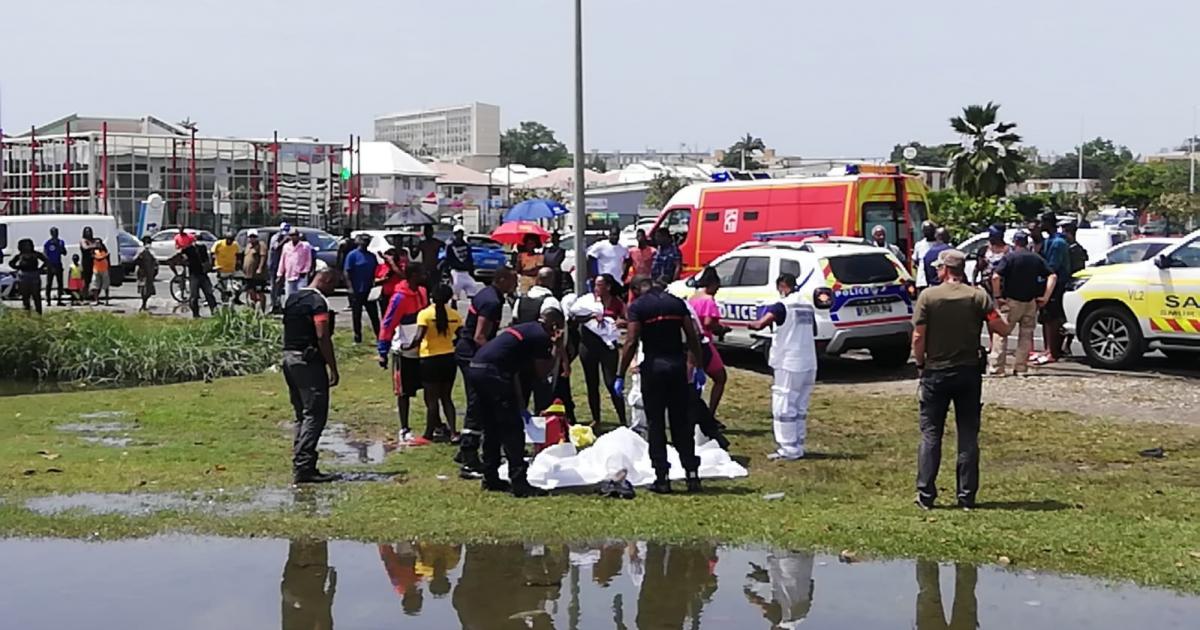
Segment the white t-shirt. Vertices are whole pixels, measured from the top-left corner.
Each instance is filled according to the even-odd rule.
[[[625,261],[629,258],[629,253],[627,248],[619,244],[613,244],[606,239],[593,244],[587,251],[588,256],[597,259],[598,274],[610,274],[620,283],[623,278]]]

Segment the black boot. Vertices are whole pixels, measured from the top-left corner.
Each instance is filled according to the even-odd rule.
[[[523,479],[518,479],[511,482],[513,497],[520,498],[541,497],[548,496],[550,492],[533,486]]]
[[[702,491],[700,478],[697,471],[691,471],[687,473],[686,480],[687,493],[699,493]]]
[[[497,477],[492,478],[484,477],[481,482],[481,489],[485,491],[498,492],[508,492],[512,491],[512,487],[510,483]]]
[[[668,494],[672,493],[671,483],[666,475],[659,475],[654,482],[650,485],[649,490],[654,493],[659,494]]]
[[[321,473],[319,470],[315,469],[304,471],[295,471],[293,475],[293,483],[297,484],[320,483],[329,483],[338,480],[339,476],[335,474],[331,474]]]

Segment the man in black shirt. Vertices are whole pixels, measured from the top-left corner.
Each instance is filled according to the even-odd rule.
[[[644,276],[631,281],[639,296],[627,309],[628,329],[614,390],[623,396],[624,377],[636,353],[639,340],[642,344],[644,358],[640,366],[641,384],[649,437],[649,453],[657,478],[649,490],[659,493],[671,493],[666,445],[666,416],[669,412],[672,442],[677,451],[686,474],[688,492],[698,492],[701,488],[698,474],[699,460],[694,453],[693,423],[688,414],[690,393],[684,354],[684,337],[693,365],[702,365],[699,336],[687,305]]]
[[[200,318],[199,298],[202,291],[211,314],[215,312],[217,302],[215,298],[209,272],[211,268],[211,261],[207,248],[198,239],[193,239],[191,243],[166,262],[172,266],[181,263],[185,266],[189,290],[189,303],[194,318]]]
[[[994,265],[991,287],[986,287],[997,301],[1001,313],[1005,315],[1013,328],[1019,327],[1014,369],[1015,374],[1022,375],[1027,372],[1028,359],[1032,349],[1038,309],[1049,301],[1055,290],[1057,281],[1056,275],[1043,258],[1028,249],[1028,235],[1020,231],[1013,237],[1014,249]],[[990,370],[993,375],[1002,376],[1006,373],[1007,345],[1008,340],[1006,335],[992,337],[991,362]]]
[[[551,233],[549,244],[545,245],[543,249],[543,265],[551,269],[554,274],[553,283],[550,285],[554,292],[555,297],[561,299],[564,294],[571,290],[564,285],[563,279],[565,275],[562,271],[562,266],[565,260],[566,252],[560,245],[561,235],[557,230]]]
[[[439,270],[439,254],[446,243],[435,237],[433,225],[426,225],[423,229],[423,239],[416,245],[421,257],[421,261],[426,273],[427,288],[430,293],[441,282],[441,274]]]
[[[463,373],[466,405],[459,451],[454,460],[462,465],[460,476],[465,479],[476,479],[482,476],[482,464],[478,453],[483,429],[479,419],[479,403],[472,383],[468,376],[468,368],[477,350],[497,335],[506,297],[516,289],[516,276],[511,268],[505,267],[497,270],[492,285],[481,290],[473,297],[455,346],[456,361]]]
[[[483,429],[483,489],[491,491],[511,491],[517,497],[539,496],[546,493],[527,483],[524,455],[525,435],[524,424],[528,419],[519,377],[523,371],[530,370],[539,378],[547,374],[553,363],[553,349],[563,331],[565,319],[560,311],[546,310],[538,321],[519,324],[506,328],[480,348],[470,361],[466,377],[475,391],[478,403],[474,411]],[[502,450],[508,463],[509,484],[504,483],[498,475]]]
[[[332,293],[336,284],[336,276],[332,270],[324,270],[317,273],[309,285],[288,297],[284,305],[283,324],[283,370],[295,416],[295,434],[293,448],[293,479],[295,483],[321,483],[335,480],[337,476],[324,474],[317,470],[317,443],[327,421],[329,405],[329,390],[338,384],[339,373],[331,339],[334,326],[333,315],[325,296]]]

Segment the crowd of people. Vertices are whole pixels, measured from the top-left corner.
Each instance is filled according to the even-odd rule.
[[[79,254],[71,254],[70,267],[65,266],[68,249],[66,242],[60,237],[58,228],[52,226],[40,252],[32,238],[21,238],[17,243],[17,251],[7,262],[16,275],[16,288],[25,310],[42,314],[43,310],[42,290],[44,284],[45,304],[65,305],[67,300],[72,304],[93,303],[98,305],[107,298],[110,285],[110,270],[113,257],[103,240],[95,237],[91,228],[85,226],[77,243]],[[0,252],[0,263],[4,255]]]
[[[483,490],[509,492],[519,497],[543,494],[525,480],[525,428],[533,413],[561,407],[567,423],[605,427],[603,407],[611,404],[615,426],[628,426],[645,435],[656,476],[652,492],[671,492],[666,434],[679,454],[689,492],[701,490],[693,433],[695,428],[724,448],[729,445],[717,416],[727,375],[714,341],[725,332],[715,300],[721,280],[711,268],[704,272],[692,298],[683,300],[665,290],[681,273],[681,256],[669,232],[661,230],[653,246],[641,231],[637,248],[622,247],[615,231],[588,248],[587,291],[577,295],[561,265],[564,258],[558,236],[524,238],[510,265],[500,268],[486,287],[469,278],[471,253],[460,228],[450,242],[441,242],[429,230],[412,253],[395,247],[378,257],[369,251],[370,239],[359,239],[341,255],[340,271],[350,288],[352,326],[356,342],[366,337],[361,312],[368,313],[381,367],[390,370],[400,428],[399,442],[413,447],[441,441],[457,444],[455,458],[463,478],[480,480]],[[297,425],[293,473],[297,483],[332,480],[316,469],[315,444],[328,415],[328,389],[338,381],[337,362],[330,343],[333,313],[324,297],[334,287],[338,273],[326,269],[285,298],[284,374],[291,389]],[[815,369],[812,310],[794,293],[796,278],[785,273],[780,279],[781,300],[757,326],[772,326],[789,341],[771,353],[777,373],[773,397],[779,449],[774,458],[793,460],[804,456],[804,420]],[[422,434],[414,433],[410,420],[411,399],[423,391],[427,420]],[[583,371],[587,412],[578,410],[570,381],[576,360]],[[467,405],[461,429],[457,427],[453,391],[461,375]],[[639,401],[631,415],[626,395]],[[708,381],[713,382],[707,402],[702,393]],[[507,460],[507,481],[498,473]]]

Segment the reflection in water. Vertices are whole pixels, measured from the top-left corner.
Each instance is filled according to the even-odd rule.
[[[281,623],[283,630],[328,630],[333,628],[332,609],[337,580],[336,570],[328,565],[328,542],[298,540],[290,542],[281,585]]]
[[[790,552],[770,552],[767,557],[765,567],[753,562],[749,563],[752,571],[746,575],[749,581],[743,589],[747,599],[762,610],[765,618],[775,627],[794,627],[806,618],[811,608],[814,588],[813,575],[814,555],[810,553]]]
[[[916,604],[916,630],[975,630],[978,626],[976,591],[978,569],[973,565],[959,564],[955,566],[954,597],[949,623],[947,624],[941,596],[939,565],[935,562],[921,560],[916,562],[916,573],[918,589]]]
[[[717,557],[715,546],[671,546],[660,544],[650,544],[646,546],[645,573],[638,598],[637,624],[639,628],[684,628],[684,621],[690,619],[692,627],[699,627],[703,605],[717,590],[717,581],[714,573]]]
[[[562,630],[680,628],[732,629],[825,627],[876,630],[909,627],[921,630],[974,630],[979,626],[1033,630],[1147,628],[1196,630],[1200,599],[1159,591],[1021,571],[900,561],[841,564],[828,556],[797,552],[634,542],[560,545],[438,545],[410,542],[381,545],[339,541],[236,539],[191,537],[92,543],[69,540],[0,539],[0,555],[8,571],[22,577],[0,589],[3,626],[22,629],[170,627],[174,630],[281,627],[287,630],[331,630],[338,615],[338,630],[393,627]],[[73,594],[65,606],[61,593]]]

